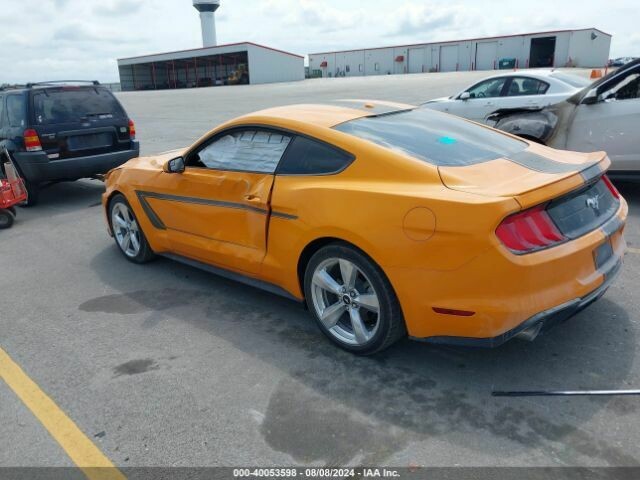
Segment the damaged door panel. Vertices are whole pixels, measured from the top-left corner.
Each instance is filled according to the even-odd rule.
[[[544,144],[548,144],[555,132],[558,124],[558,115],[554,107],[543,108],[532,108],[502,109],[495,112],[488,117],[491,126],[515,135]]]
[[[500,109],[488,116],[490,126],[555,148],[586,152],[605,150],[612,160],[612,170],[621,174],[640,175],[640,144],[636,139],[636,133],[640,124],[640,61],[635,61],[606,76],[567,100],[544,108]]]

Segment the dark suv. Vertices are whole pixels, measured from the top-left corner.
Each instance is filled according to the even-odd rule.
[[[139,144],[135,139],[135,125],[111,91],[95,82],[47,82],[0,90],[0,151],[4,146],[11,153],[19,171],[24,180],[29,194],[28,205],[37,203],[39,185],[48,182],[65,181],[94,177],[120,165],[139,155]]]

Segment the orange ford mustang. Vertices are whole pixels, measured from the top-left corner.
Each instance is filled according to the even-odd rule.
[[[604,174],[611,163],[604,152],[586,154],[553,150],[444,113],[386,102],[341,101],[331,105],[298,105],[265,110],[222,124],[187,149],[133,160],[109,173],[103,202],[110,231],[125,257],[139,264],[161,255],[305,302],[324,334],[341,347],[361,355],[380,351],[405,335],[435,343],[496,346],[516,336],[533,339],[542,329],[571,316],[603,295],[620,269],[626,246],[622,233],[628,212],[627,204]]]

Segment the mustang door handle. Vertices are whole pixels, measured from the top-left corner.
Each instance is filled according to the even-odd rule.
[[[262,203],[261,198],[258,196],[249,194],[244,196],[245,201],[252,203]]]

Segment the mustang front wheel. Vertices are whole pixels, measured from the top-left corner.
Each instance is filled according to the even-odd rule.
[[[110,217],[112,230],[117,244],[120,250],[125,256],[129,260],[135,263],[145,263],[153,259],[155,255],[151,249],[142,231],[134,214],[124,196],[120,195],[116,195],[112,200],[110,204]]]
[[[399,303],[387,278],[378,266],[356,249],[345,245],[335,244],[319,250],[311,259],[307,267],[305,277],[305,294],[307,303],[320,328],[329,338],[343,349],[360,354],[371,354],[385,349],[405,334],[405,327]]]

